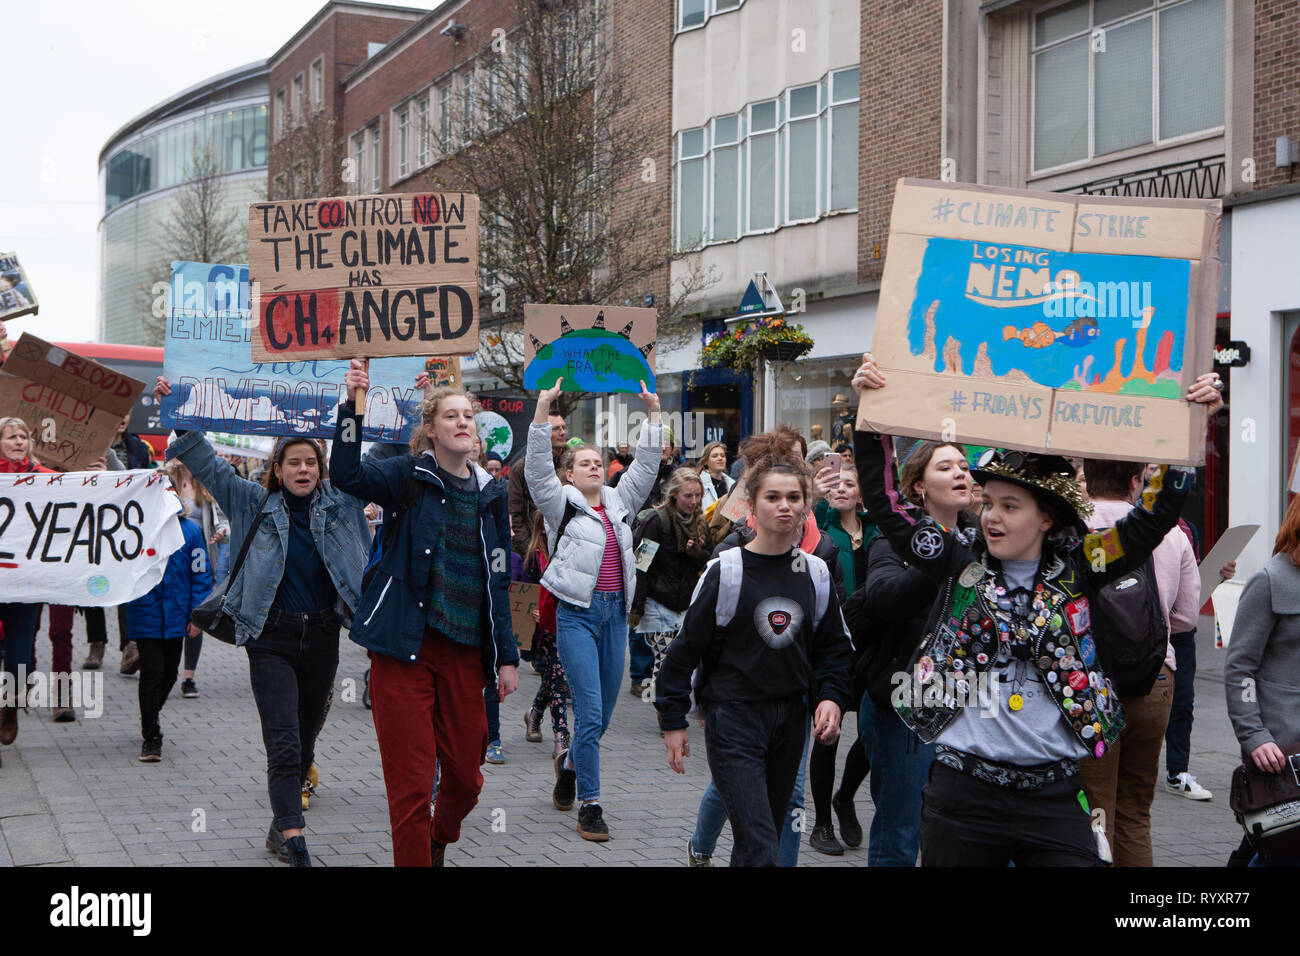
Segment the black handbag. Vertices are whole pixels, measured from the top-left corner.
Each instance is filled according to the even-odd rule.
[[[1260,770],[1249,757],[1235,770],[1232,778],[1229,805],[1257,851],[1270,856],[1300,856],[1300,741],[1282,749],[1285,768],[1279,773],[1271,773]]]
[[[227,644],[235,645],[235,622],[224,610],[224,599],[230,584],[240,572],[250,544],[265,514],[264,508],[269,497],[269,493],[262,503],[242,544],[235,563],[230,573],[191,614],[191,622],[213,637]]]

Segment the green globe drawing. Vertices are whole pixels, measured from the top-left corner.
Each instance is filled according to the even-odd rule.
[[[484,446],[484,452],[495,452],[501,456],[504,462],[508,459],[514,443],[513,431],[506,419],[496,412],[482,411],[475,416],[477,429]]]

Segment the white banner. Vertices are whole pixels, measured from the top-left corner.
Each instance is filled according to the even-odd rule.
[[[185,542],[176,516],[182,508],[164,472],[138,471],[0,474],[0,602],[53,603],[77,606],[112,606],[131,601],[149,592],[162,579],[169,556]]]

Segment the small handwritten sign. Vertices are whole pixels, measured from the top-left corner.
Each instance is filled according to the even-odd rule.
[[[531,614],[538,607],[540,598],[540,587],[537,583],[517,582],[510,582],[509,589],[511,605],[512,625],[517,645],[524,649],[530,649],[533,634],[537,624]]]

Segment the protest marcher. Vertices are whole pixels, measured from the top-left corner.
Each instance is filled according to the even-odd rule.
[[[10,676],[16,694],[25,680],[24,675],[30,664],[34,638],[40,615],[41,604],[0,603],[0,627],[3,631],[3,671]],[[14,417],[0,418],[0,473],[27,473],[32,472],[53,473],[54,469],[41,466],[30,454],[30,432],[24,420]],[[17,707],[0,700],[0,744],[7,745],[12,744],[18,733]]]
[[[1292,497],[1279,529],[1271,559],[1247,581],[1240,596],[1225,664],[1224,681],[1228,713],[1244,759],[1264,773],[1293,773],[1282,749],[1300,741],[1300,522],[1300,495]],[[1300,858],[1256,854],[1249,866],[1300,866]]]
[[[484,780],[480,769],[488,743],[484,685],[492,682],[502,700],[517,688],[517,650],[511,627],[509,594],[511,535],[505,488],[473,461],[476,432],[473,401],[461,387],[438,387],[425,394],[418,425],[412,428],[410,453],[376,462],[360,459],[362,421],[355,408],[355,390],[369,386],[369,377],[357,359],[346,374],[347,401],[340,407],[331,463],[338,486],[386,509],[382,554],[362,597],[350,637],[371,652],[370,694],[390,814],[395,866],[442,866],[447,845],[459,841],[462,822],[475,805]],[[433,816],[429,815],[436,767],[441,770]]]
[[[237,579],[231,580],[222,607],[235,623],[235,643],[245,648],[267,756],[269,797],[274,818],[267,835],[267,848],[292,866],[312,866],[304,835],[300,790],[314,759],[314,745],[337,669],[339,629],[356,611],[368,536],[363,502],[331,485],[321,443],[307,438],[278,438],[265,472],[265,487],[238,476],[216,453],[200,431],[182,431],[168,448],[167,459],[179,458],[211,494],[231,521],[231,541],[242,543],[251,533],[255,535]],[[156,400],[171,393],[170,383],[160,375],[155,391]]]
[[[192,614],[213,588],[211,565],[207,558],[208,539],[192,516],[191,500],[182,498],[182,510],[178,516],[185,544],[170,555],[162,580],[145,595],[125,605],[128,627],[142,657],[138,695],[142,742],[139,760],[143,762],[160,762],[164,737],[159,722],[160,711],[176,681],[185,639],[196,636],[201,630],[190,621]]]
[[[504,462],[501,455],[494,451],[489,451],[484,455],[485,461],[484,468],[493,479],[498,480],[502,480],[502,474],[504,466]]]
[[[521,562],[520,579],[539,584],[538,606],[534,609],[533,617],[537,624],[531,643],[532,664],[540,676],[539,688],[530,708],[524,717],[526,741],[542,742],[541,720],[549,707],[554,743],[552,760],[571,746],[564,692],[565,676],[556,645],[556,599],[546,587],[540,583],[549,560],[544,517],[539,511],[534,517],[533,533],[529,543],[528,556]]]
[[[922,865],[1102,865],[1079,777],[1079,758],[1105,756],[1125,725],[1122,708],[1098,661],[1097,641],[1107,635],[1092,632],[1088,607],[1098,588],[1144,562],[1175,523],[1195,473],[1183,466],[1159,470],[1138,506],[1108,530],[1089,532],[1084,522],[1089,509],[1078,490],[1072,465],[1060,456],[1012,451],[971,472],[986,492],[980,531],[972,537],[897,508],[889,439],[859,431],[854,440],[863,495],[870,515],[898,552],[940,585],[941,592],[908,670],[935,693],[915,691],[896,705],[901,717],[924,741],[937,741],[936,756],[922,801]],[[869,353],[851,383],[856,391],[885,387],[885,379]],[[1211,372],[1195,381],[1185,398],[1215,407],[1222,403]],[[1088,555],[1107,546],[1114,557],[1097,569]],[[981,695],[997,708],[985,719],[972,704]],[[995,691],[1004,682],[1012,695],[1003,703]]]
[[[513,550],[521,556],[525,556],[528,542],[531,536],[532,520],[536,507],[530,492],[524,466],[517,462],[511,471],[508,481],[508,496]],[[568,449],[568,434],[564,417],[557,410],[548,414],[547,420],[551,426],[550,442],[553,469],[558,472],[562,460]]]
[[[715,441],[706,445],[700,457],[699,473],[702,481],[703,493],[701,509],[706,510],[725,497],[736,482],[727,472],[727,448],[725,443]]]
[[[614,710],[624,664],[624,648],[634,593],[635,569],[630,521],[645,500],[656,477],[661,456],[662,429],[658,396],[642,387],[640,397],[649,410],[632,465],[618,475],[618,488],[606,486],[600,449],[584,444],[570,450],[561,467],[569,484],[562,483],[549,456],[548,412],[561,391],[562,380],[539,394],[534,422],[529,431],[525,466],[530,494],[545,520],[552,557],[541,581],[557,598],[557,646],[572,695],[575,719],[572,747],[555,759],[556,783],[552,797],[556,810],[571,810],[576,795],[581,802],[576,829],[585,840],[604,841],[611,837],[601,807],[599,747]]]
[[[809,837],[810,847],[829,855],[842,855],[845,851],[836,838],[831,818],[832,806],[840,823],[841,836],[849,847],[858,847],[863,839],[853,803],[857,790],[866,778],[870,766],[866,747],[871,739],[860,732],[847,755],[841,788],[832,796],[839,739],[828,744],[817,742],[812,745],[808,767],[808,779],[815,811],[813,827]],[[842,465],[837,482],[814,510],[818,525],[834,542],[849,599],[866,582],[869,546],[879,533],[862,508],[856,469],[848,462]],[[854,693],[850,695],[847,710],[856,710],[861,695],[855,684]]]
[[[665,426],[664,431],[664,446],[661,451],[661,457],[655,479],[647,495],[633,510],[634,516],[645,517],[640,513],[647,510],[663,498],[663,486],[671,477],[676,469],[677,450],[673,443],[672,431]],[[614,475],[607,484],[617,489],[627,470],[625,470]]]
[[[1160,609],[1165,626],[1165,660],[1148,695],[1124,695],[1125,727],[1108,752],[1098,759],[1083,761],[1079,768],[1090,806],[1104,811],[1104,824],[1115,866],[1153,866],[1150,827],[1150,809],[1159,775],[1159,757],[1174,698],[1175,656],[1168,634],[1195,630],[1199,606],[1200,579],[1196,559],[1187,536],[1176,526],[1167,533],[1151,554]],[[1094,510],[1087,523],[1093,531],[1115,526],[1132,508],[1142,490],[1144,463],[1086,458],[1084,465],[1086,487]],[[1133,620],[1131,626],[1138,630],[1143,622]]]
[[[920,841],[921,796],[934,758],[934,744],[922,743],[897,714],[890,700],[901,675],[906,676],[912,652],[919,646],[937,590],[932,579],[899,556],[888,539],[879,535],[869,547],[866,585],[846,603],[845,613],[856,648],[862,653],[864,688],[859,711],[859,737],[869,742],[868,754],[872,768],[870,788],[875,809],[868,839],[868,865],[874,867],[915,867]],[[975,484],[969,473],[966,448],[958,444],[922,440],[911,447],[901,467],[898,484],[900,499],[946,528],[975,527],[976,519],[968,513]]]
[[[612,480],[616,474],[630,465],[633,458],[629,443],[621,440],[610,457],[607,472],[607,482]]]
[[[52,719],[56,722],[75,722],[75,711],[72,706],[68,686],[71,671],[73,622],[76,609],[70,606],[50,604],[48,608],[48,633],[51,645],[51,693]],[[30,673],[34,673],[37,668],[36,654],[34,641]]]
[[[805,749],[810,691],[817,702],[813,722],[816,738],[828,743],[839,735],[839,721],[851,690],[849,675],[850,644],[828,568],[820,558],[789,545],[809,508],[810,483],[805,469],[781,456],[752,461],[745,474],[746,493],[754,504],[754,538],[711,562],[702,577],[679,636],[671,645],[660,674],[656,703],[671,768],[681,774],[689,751],[687,714],[691,707],[693,670],[702,668],[693,690],[703,709],[710,771],[733,828],[732,866],[778,866],[782,826]]]
[[[206,548],[204,554],[210,571],[214,572],[218,567],[219,545],[228,542],[230,528],[228,520],[208,491],[193,476],[182,462],[175,460],[168,464],[167,470],[174,489],[186,508],[185,513],[197,522],[202,532]],[[186,633],[184,640],[184,667],[182,675],[181,698],[192,699],[199,697],[195,674],[203,643],[202,631],[194,627],[194,634]],[[220,578],[212,573],[213,584],[219,583]]]
[[[727,821],[727,813],[715,783],[711,780],[701,797],[694,830],[688,842],[687,853],[688,866],[712,866],[711,857],[722,829]],[[801,754],[795,780],[780,833],[778,855],[779,866],[797,867],[803,828],[804,780],[807,763],[807,745],[811,724],[811,710],[805,710],[805,751]],[[740,447],[740,461],[782,460],[792,468],[806,470],[804,448],[798,435],[787,426],[780,426],[773,431],[750,437]],[[828,565],[837,596],[844,597],[843,575],[832,538],[818,527],[815,515],[809,511],[791,536],[790,547],[803,549],[820,557]],[[713,552],[715,558],[729,550],[742,547],[753,539],[754,516],[747,514],[743,521],[725,522],[730,531],[716,545]],[[745,495],[745,489],[737,485],[730,494]]]
[[[703,491],[699,475],[691,467],[677,469],[663,487],[663,498],[644,520],[634,534],[633,545],[637,561],[635,595],[629,622],[653,652],[652,686],[668,646],[677,635],[697,581],[713,549],[699,506]]]

